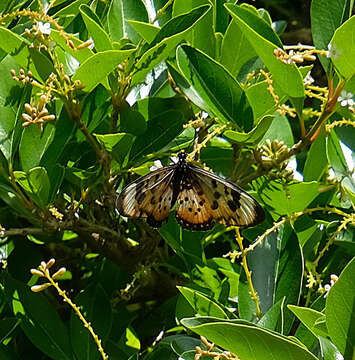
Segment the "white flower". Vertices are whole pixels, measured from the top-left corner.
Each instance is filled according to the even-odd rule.
[[[342,54],[342,50],[335,48],[337,47],[333,44],[329,43],[328,45],[327,58],[334,58],[332,59],[337,60],[340,55]]]
[[[41,33],[45,35],[50,35],[51,33],[51,25],[48,21],[47,23],[42,23],[40,20],[38,23],[38,28]]]
[[[353,94],[344,90],[342,90],[339,97],[338,97],[337,101],[341,103],[339,104],[343,107],[351,107],[354,105]]]
[[[314,82],[314,78],[311,76],[311,72],[309,71],[303,80],[304,84],[306,85],[310,85]]]
[[[324,287],[325,292],[324,297],[325,299],[328,295],[330,290],[335,283],[338,279],[338,276],[334,274],[331,274],[330,278],[331,280],[330,279],[330,284],[326,284]]]
[[[154,160],[154,165],[150,167],[150,171],[154,171],[158,169],[163,167],[163,166],[160,160],[156,160],[155,162]]]

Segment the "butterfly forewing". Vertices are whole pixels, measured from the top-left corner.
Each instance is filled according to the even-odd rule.
[[[191,165],[193,181],[197,182],[200,186],[208,202],[208,204],[211,209],[212,215],[215,221],[227,226],[233,225],[240,226],[251,226],[261,222],[264,220],[264,212],[260,205],[246,192],[234,184],[218,176],[203,169]]]
[[[172,206],[173,188],[172,180],[174,173],[174,166],[168,166],[154,171],[130,184],[123,189],[117,200],[116,206],[120,214],[127,217],[146,218],[152,226],[157,227],[161,225],[162,221],[168,217]]]

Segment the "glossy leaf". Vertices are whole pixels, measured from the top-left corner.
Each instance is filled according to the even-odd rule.
[[[275,233],[268,235],[261,245],[257,247],[254,251],[248,254],[247,258],[248,266],[252,274],[253,285],[259,297],[261,311],[264,314],[271,308],[274,303],[274,299],[276,287],[277,271],[279,259],[280,243]],[[243,271],[239,281],[238,292],[239,306],[238,308],[241,318],[251,321],[255,320],[256,308],[255,304],[250,295],[250,289],[247,283],[245,275]],[[265,288],[265,283],[270,284]]]
[[[329,163],[334,171],[337,178],[342,181],[342,184],[346,186],[353,192],[355,192],[355,182],[353,178],[350,173],[346,160],[337,135],[333,129],[329,134],[327,138],[326,148],[327,150],[327,156]]]
[[[282,298],[272,306],[262,317],[257,323],[258,326],[273,331],[277,329],[277,325],[278,323],[282,323],[283,311],[284,304],[285,298]],[[283,327],[282,324],[281,327]]]
[[[228,318],[223,308],[216,303],[200,292],[187,287],[183,287],[179,286],[178,289],[185,298],[194,309],[195,313],[201,316],[211,316],[219,318]]]
[[[234,142],[242,144],[257,144],[264,135],[268,129],[272,122],[273,118],[272,116],[264,116],[260,121],[251,131],[247,133],[243,133],[231,130],[228,130],[223,133],[223,135],[233,142]]]
[[[344,269],[340,275],[338,281],[334,284],[329,292],[326,303],[325,313],[327,326],[329,335],[332,341],[343,355],[345,359],[352,357],[355,346],[355,294],[354,290],[355,286],[355,280],[354,276],[355,270],[355,258],[353,258]]]
[[[19,155],[23,170],[27,171],[39,165],[42,158],[45,152],[49,146],[53,139],[55,131],[55,127],[50,123],[44,127],[43,133],[37,125],[32,125],[25,128],[22,135],[19,147]]]
[[[234,19],[247,39],[253,47],[255,51],[262,60],[272,74],[274,79],[286,94],[296,98],[304,96],[304,90],[303,81],[298,69],[294,64],[284,64],[274,56],[274,49],[282,45],[277,36],[267,24],[267,23],[245,7],[231,4],[225,6]],[[288,86],[291,82],[293,86]]]
[[[248,359],[280,360],[285,358],[297,360],[316,360],[315,356],[305,348],[300,346],[296,343],[285,338],[275,334],[251,325],[223,322],[206,322],[209,318],[192,318],[182,320],[183,325],[199,335],[205,336],[208,340],[214,343],[218,346],[237,355],[238,357]]]
[[[0,48],[4,50],[7,53],[11,55],[22,68],[31,70],[34,77],[41,79],[45,81],[50,73],[54,71],[53,65],[47,57],[41,53],[36,52],[36,60],[35,64],[31,58],[34,53],[28,46],[30,44],[24,38],[10,30],[1,26],[0,27]],[[41,67],[35,66],[40,63]]]
[[[14,171],[14,175],[17,181],[20,185],[33,199],[38,205],[42,207],[47,204],[49,197],[50,188],[50,184],[46,169],[42,167],[35,167],[26,173],[21,171]]]
[[[256,52],[249,42],[246,37],[243,33],[240,28],[236,23],[236,20],[232,19],[227,29],[222,41],[220,62],[227,69],[236,77],[244,64],[251,59],[256,56]]]
[[[203,103],[196,104],[206,111],[218,117],[218,120],[223,123],[231,121],[243,129],[248,130],[252,127],[253,119],[252,111],[245,94],[238,82],[219,64],[209,57],[201,52],[187,45],[181,45],[177,50],[177,59],[180,70],[186,79],[192,91],[197,92]]]
[[[151,24],[139,21],[133,20],[126,20],[127,23],[131,25],[131,26],[147,43],[151,43],[154,39],[158,32],[161,29]]]
[[[141,160],[143,155],[162,149],[165,146],[183,130],[182,126],[188,119],[188,113],[189,111],[188,104],[184,98],[174,97],[175,98],[161,99],[157,98],[145,99],[136,103],[135,108],[147,119],[147,131],[143,134],[137,137],[132,147],[132,150],[130,156],[131,161],[136,160]]]
[[[325,316],[324,314],[313,309],[291,305],[288,305],[288,309],[290,309],[305,326],[316,336],[320,336],[327,337],[328,335],[327,329],[325,323]]]
[[[21,311],[17,313],[17,316],[22,319],[21,326],[26,335],[35,346],[52,359],[57,360],[71,360],[75,358],[72,352],[67,329],[57,313],[45,297],[41,294],[31,292],[30,288],[7,276],[6,282],[9,287],[17,291],[18,297],[13,300],[14,307],[20,302],[23,307]]]
[[[342,75],[346,78],[350,78],[355,72],[355,65],[352,60],[355,56],[355,39],[353,35],[354,31],[355,23],[355,16],[353,16],[349,19],[336,30],[330,42],[332,47],[331,54],[331,59],[335,66]]]
[[[275,295],[275,302],[285,298],[285,304],[292,304],[297,305],[299,301],[302,287],[304,263],[302,251],[300,246],[297,240],[297,236],[289,223],[287,223],[280,228],[278,236],[281,240],[280,247],[280,253],[277,270],[277,277]],[[286,308],[284,308],[283,316],[283,320],[279,326],[280,333],[284,334],[288,334],[291,330],[294,319],[293,314]]]
[[[202,6],[193,10],[189,13],[178,16],[172,19],[162,27],[151,44],[149,48],[141,57],[137,62],[135,66],[136,71],[135,72],[132,79],[132,85],[142,82],[150,71],[162,61],[167,59],[175,49],[176,46],[183,40],[186,35],[206,14],[210,8],[209,6]]]
[[[328,46],[335,31],[349,16],[349,10],[350,0],[340,0],[332,2],[325,0],[313,0],[311,4],[311,13],[312,35],[315,47],[318,49],[328,50]],[[330,59],[323,56],[319,56],[321,62],[326,71],[327,69],[328,71]]]
[[[109,50],[97,53],[89,58],[81,64],[77,70],[72,78],[72,81],[79,80],[87,86],[82,90],[89,92],[95,88],[100,82],[104,80],[107,75],[116,68],[118,64],[119,64],[132,54],[133,50]]]
[[[134,28],[128,20],[133,20],[141,22],[148,22],[148,14],[143,2],[135,1],[113,0],[110,5],[110,7],[107,16],[107,20],[110,36],[113,41],[118,41],[124,38],[128,38],[134,42],[134,43],[138,43],[140,39]]]
[[[273,180],[263,192],[261,196],[263,200],[269,207],[270,211],[278,215],[291,215],[296,212],[301,211],[307,207],[319,194],[318,190],[320,186],[317,182],[306,182],[284,185]]]
[[[307,155],[307,157],[303,172],[305,182],[306,181],[319,180],[324,173],[328,164],[326,153],[326,134],[324,130],[320,132],[320,133],[312,144],[310,149]]]
[[[260,143],[265,144],[265,140],[268,139],[272,142],[274,140],[283,141],[290,148],[294,143],[293,135],[291,127],[288,120],[286,116],[275,113],[274,118],[270,126]]]
[[[322,355],[324,360],[344,360],[344,358],[342,355],[333,343],[329,340],[327,338],[319,337],[319,341]]]
[[[79,7],[80,12],[84,21],[89,34],[92,38],[94,42],[96,50],[101,52],[107,50],[112,50],[112,44],[110,39],[108,35],[103,28],[97,15],[93,12],[89,6],[84,4]]]
[[[210,25],[214,22],[214,18],[218,21],[215,17],[216,15],[217,1],[205,17],[197,24],[193,28],[185,38],[185,41],[191,45],[191,46],[200,50],[215,59],[216,51],[216,41],[214,27]],[[172,13],[173,17],[189,12],[193,9],[199,6],[212,4],[209,0],[195,0],[191,1],[187,0],[175,0],[173,3],[173,9]]]

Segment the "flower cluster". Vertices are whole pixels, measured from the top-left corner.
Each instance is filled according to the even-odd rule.
[[[22,119],[23,117],[24,122],[21,126],[26,127],[32,124],[37,124],[41,127],[40,128],[42,132],[43,130],[44,123],[55,119],[55,115],[53,114],[49,114],[49,112],[46,107],[45,107],[49,100],[47,96],[43,94],[40,98],[39,102],[37,106],[31,105],[27,103],[24,106],[27,112],[22,114]]]

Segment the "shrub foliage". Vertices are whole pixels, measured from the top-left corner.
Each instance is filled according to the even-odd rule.
[[[203,359],[352,359],[355,347],[355,262],[354,223],[355,187],[351,157],[355,144],[354,105],[355,81],[355,18],[351,14],[353,1],[312,0],[310,14],[314,44],[283,45],[281,38],[287,24],[250,5],[228,1],[132,0],[12,1],[0,3],[0,190],[1,286],[0,353],[2,359]],[[207,232],[186,231],[177,224],[172,211],[169,221],[156,230],[142,220],[121,218],[114,207],[118,191],[139,175],[147,174],[157,159],[164,165],[183,148],[193,160],[247,189],[266,211],[266,221],[247,230],[219,225]]]

